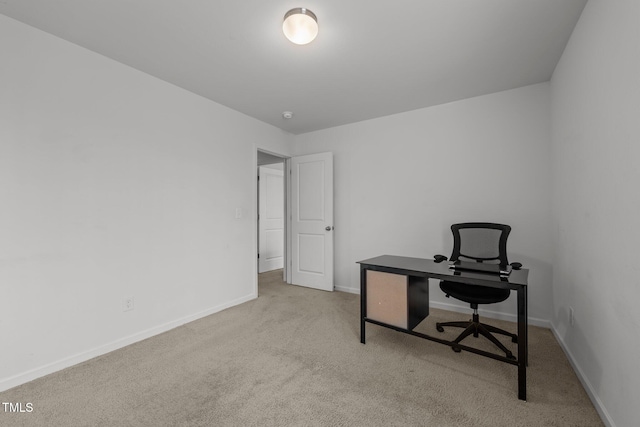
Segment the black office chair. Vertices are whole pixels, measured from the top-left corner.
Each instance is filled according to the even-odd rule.
[[[499,224],[474,222],[455,224],[451,226],[454,240],[454,246],[450,261],[466,261],[497,264],[504,268],[509,264],[507,256],[507,239],[511,230],[511,226]],[[439,332],[444,332],[444,327],[456,327],[465,329],[453,342],[458,343],[471,334],[475,337],[482,335],[490,340],[505,353],[507,358],[516,359],[513,355],[492,333],[501,334],[512,338],[512,342],[517,343],[517,335],[487,324],[480,323],[478,313],[478,304],[491,304],[501,302],[507,299],[511,290],[474,285],[467,285],[460,283],[441,280],[440,287],[447,297],[451,297],[469,303],[474,312],[470,321],[436,323],[436,327]],[[448,260],[444,255],[437,255],[433,258],[438,262]],[[511,263],[512,268],[517,269],[521,267],[521,263]],[[460,353],[461,349],[453,345],[453,350]]]

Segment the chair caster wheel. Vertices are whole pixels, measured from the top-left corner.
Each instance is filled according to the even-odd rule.
[[[444,328],[442,326],[438,325],[436,325],[436,328],[438,332],[444,332]]]
[[[518,341],[518,340],[517,336],[513,337],[512,336],[512,341],[513,343],[517,343]]]
[[[514,360],[517,358],[510,352],[509,351],[506,355],[507,358],[510,359]]]
[[[457,353],[460,353],[461,352],[461,348],[460,348],[457,346],[452,346],[452,350]]]

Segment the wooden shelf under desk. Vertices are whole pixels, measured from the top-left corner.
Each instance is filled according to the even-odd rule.
[[[428,280],[424,278],[369,270],[367,274],[367,318],[408,330],[412,330],[429,315],[429,293]]]

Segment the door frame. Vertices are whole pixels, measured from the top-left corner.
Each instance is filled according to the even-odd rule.
[[[258,200],[259,196],[258,181],[258,166],[258,152],[281,158],[283,162],[283,171],[284,177],[283,181],[284,211],[284,255],[283,280],[290,284],[290,258],[291,254],[289,241],[290,231],[290,197],[289,193],[290,179],[290,156],[261,148],[254,144],[252,167],[253,187],[253,198],[252,217],[254,221],[253,234],[253,242],[252,246],[254,255],[253,272],[254,282],[253,286],[254,292],[254,296],[258,297],[258,281],[259,261],[257,255],[259,251],[259,243]]]

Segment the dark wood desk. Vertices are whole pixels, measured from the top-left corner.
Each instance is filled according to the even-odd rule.
[[[365,344],[365,326],[367,322],[390,328],[395,330],[450,346],[455,344],[457,348],[518,366],[518,398],[526,401],[526,372],[528,353],[528,334],[527,291],[528,269],[513,270],[510,275],[504,276],[466,271],[461,272],[449,268],[448,262],[437,263],[430,259],[385,255],[358,262],[361,273],[361,343]],[[517,325],[518,345],[517,356],[515,360],[503,356],[414,331],[415,321],[409,323],[405,326],[400,326],[373,319],[367,317],[367,271],[389,273],[407,277],[407,288],[419,287],[423,290],[428,278],[499,288],[504,288],[516,291],[517,295]],[[415,308],[417,303],[410,301],[421,292],[407,289],[408,306]],[[418,314],[425,318],[428,314],[428,308],[422,311],[418,310]],[[428,303],[428,286],[426,298],[422,297],[420,304]]]

